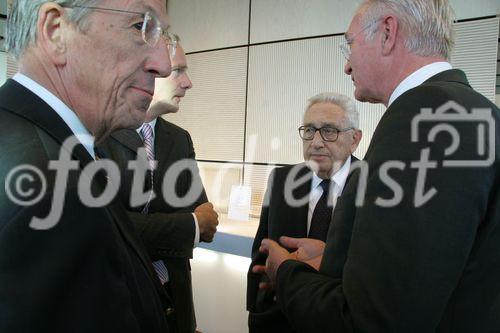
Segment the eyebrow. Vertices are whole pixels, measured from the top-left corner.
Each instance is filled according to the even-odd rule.
[[[303,126],[314,127],[318,128],[323,127],[332,127],[336,128],[337,126],[336,124],[332,123],[320,123],[320,126],[318,127],[314,126],[316,125],[312,123],[306,123],[304,124],[303,125]]]

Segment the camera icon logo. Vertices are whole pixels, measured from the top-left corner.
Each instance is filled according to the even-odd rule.
[[[461,138],[457,129],[452,123],[468,123],[476,128],[477,150],[477,158],[466,160],[459,160],[447,159],[443,160],[443,167],[487,167],[492,165],[495,160],[495,120],[492,115],[492,110],[489,108],[472,108],[470,113],[466,108],[453,101],[448,102],[437,108],[434,113],[432,108],[422,108],[421,113],[413,118],[411,126],[411,142],[419,142],[419,127],[423,122],[436,123],[427,134],[427,142],[434,142],[437,135],[441,132],[448,132],[452,139],[451,145],[445,149],[444,154],[447,157],[451,157],[460,147]],[[473,138],[466,138],[469,140]]]

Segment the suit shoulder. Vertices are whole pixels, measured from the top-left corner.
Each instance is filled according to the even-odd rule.
[[[47,157],[45,153],[45,147],[40,137],[39,128],[31,122],[16,114],[5,110],[0,107],[0,154],[5,157],[5,161],[8,161],[19,164],[24,163],[33,163],[42,160],[46,161]]]
[[[291,173],[295,173],[298,175],[296,176],[301,175],[306,171],[308,170],[304,162],[299,164],[289,165],[273,168],[272,173],[275,177],[280,178],[286,177]]]
[[[499,110],[496,105],[482,94],[475,90],[465,82],[455,81],[437,80],[435,81],[428,81],[408,91],[402,101],[406,102],[406,104],[412,104],[418,107],[434,107],[442,105],[448,102],[454,102],[466,108],[477,107],[486,107]]]
[[[189,135],[189,132],[183,128],[179,126],[168,121],[161,117],[160,118],[159,116],[158,121],[162,123],[162,125],[174,134],[178,134]]]

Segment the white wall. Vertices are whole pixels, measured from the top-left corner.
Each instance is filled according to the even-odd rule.
[[[500,14],[500,2],[497,0],[479,0],[475,1],[467,0],[451,0],[452,5],[455,11],[456,17],[460,20],[464,19],[480,17],[496,15]]]
[[[0,52],[0,85],[4,83],[7,77],[7,60],[6,53],[2,52]]]
[[[356,0],[239,0],[169,0],[169,8],[173,28],[183,36],[185,52],[191,52],[246,44],[247,42],[254,43],[328,34],[342,33],[346,30],[351,18],[357,7],[362,1]],[[461,20],[465,19],[496,15],[500,14],[500,0],[451,0],[457,19]],[[250,41],[248,37],[248,30],[250,2],[251,6]]]

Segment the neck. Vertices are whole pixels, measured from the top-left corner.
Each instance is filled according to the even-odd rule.
[[[158,118],[159,115],[152,114],[148,109],[148,113],[147,111],[146,116],[144,120],[144,123],[148,123],[152,121],[157,118]]]
[[[395,72],[393,70],[385,76],[391,78],[388,82],[387,88],[383,97],[383,104],[387,107],[390,97],[399,84],[409,76],[416,71],[421,68],[432,63],[444,61],[448,61],[442,57],[423,57],[412,54],[408,54],[405,56],[398,59],[402,59],[396,62],[398,63],[392,65],[391,68],[399,69]]]

